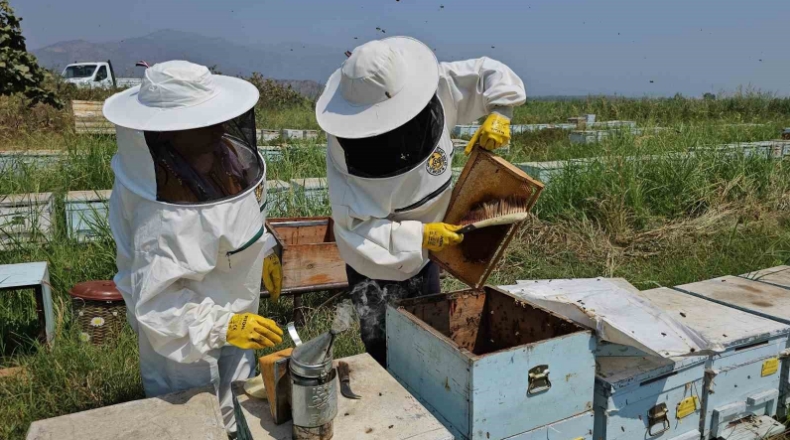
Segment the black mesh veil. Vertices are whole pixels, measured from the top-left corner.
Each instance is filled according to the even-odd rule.
[[[193,203],[210,202],[233,196],[246,190],[257,183],[265,170],[257,151],[254,108],[240,116],[221,124],[196,129],[170,132],[156,132],[146,131],[144,135],[155,166],[157,186],[157,200],[172,203]]]
[[[416,116],[405,124],[389,132],[373,137],[357,139],[338,138],[338,142],[344,151],[347,168],[349,173],[360,177],[373,178],[381,178],[390,177],[402,174],[412,169],[425,160],[432,152],[442,136],[444,127],[444,115],[439,97],[434,96],[427,106]]]

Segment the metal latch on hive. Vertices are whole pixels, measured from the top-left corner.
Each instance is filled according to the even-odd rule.
[[[655,406],[648,411],[648,433],[651,437],[663,433],[670,429],[670,423],[668,417],[668,410],[665,403],[662,403]],[[663,428],[662,430],[656,432],[652,432],[653,426],[661,424]]]
[[[539,365],[529,370],[528,377],[528,389],[527,394],[530,395],[541,393],[549,390],[552,386],[549,377],[550,370],[548,365]]]

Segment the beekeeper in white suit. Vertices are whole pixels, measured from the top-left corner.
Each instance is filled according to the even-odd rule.
[[[491,151],[509,142],[513,107],[523,104],[526,99],[524,84],[514,72],[502,63],[487,58],[440,64],[431,49],[413,38],[395,37],[367,43],[355,49],[341,67],[330,78],[316,108],[317,123],[328,133],[327,171],[335,234],[340,252],[346,263],[352,295],[361,319],[363,340],[369,353],[383,365],[386,361],[384,313],[387,300],[440,292],[438,267],[428,261],[428,251],[438,251],[446,246],[460,243],[463,237],[455,233],[458,227],[441,223],[450,201],[453,149],[450,130],[457,124],[469,123],[485,116],[486,120],[467,147],[467,155],[476,144]]]
[[[253,350],[281,343],[282,332],[273,321],[257,316],[261,278],[274,296],[278,296],[282,278],[280,262],[272,250],[275,240],[264,228],[266,202],[265,163],[256,148],[254,108],[259,96],[256,87],[241,79],[211,74],[206,67],[182,61],[170,61],[148,68],[141,86],[113,95],[104,105],[104,116],[116,125],[118,150],[111,163],[116,179],[110,202],[110,224],[117,246],[117,268],[116,283],[127,304],[129,319],[139,338],[141,374],[147,397],[214,384],[228,431],[235,431],[230,390],[231,381],[249,378],[255,368]]]

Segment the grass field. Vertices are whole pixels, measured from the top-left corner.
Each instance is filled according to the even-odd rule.
[[[604,159],[584,168],[570,168],[550,182],[534,210],[535,215],[513,243],[491,283],[511,283],[518,279],[610,276],[623,277],[641,289],[666,286],[744,272],[790,262],[790,161],[729,155],[700,148],[723,143],[774,139],[783,126],[790,126],[790,100],[755,94],[708,101],[678,98],[629,100],[596,98],[558,102],[532,101],[517,111],[513,123],[559,122],[582,113],[596,113],[599,120],[634,119],[643,127],[660,126],[668,130],[645,136],[617,135],[597,145],[572,145],[565,132],[549,131],[516,136],[506,157],[515,162],[557,160],[588,157],[651,156],[645,160]],[[28,293],[3,294],[0,304],[0,333],[2,340],[0,366],[23,366],[25,373],[0,380],[0,439],[22,439],[31,421],[142,397],[134,335],[127,331],[115,344],[99,348],[80,343],[69,315],[66,291],[78,281],[112,278],[114,272],[114,245],[106,227],[100,240],[87,246],[68,240],[61,220],[51,243],[0,252],[0,263],[47,260],[50,264],[53,288],[58,303],[59,335],[51,350],[31,342],[35,327],[32,299]],[[68,121],[60,123],[58,117],[39,109],[38,122],[25,121],[9,129],[0,110],[0,143],[26,148],[67,149],[68,159],[48,168],[21,166],[0,173],[0,194],[52,191],[59,195],[67,191],[111,188],[113,177],[108,164],[115,149],[114,137],[76,136],[68,131]],[[315,147],[288,150],[281,161],[269,164],[269,179],[325,176],[323,152]],[[258,115],[261,128],[316,128],[310,107],[299,106],[285,110],[261,110]],[[332,303],[318,309],[331,295],[317,292],[304,298],[310,310],[302,337],[314,336],[327,329],[332,319]],[[327,215],[328,206],[305,206],[302,200],[290,200],[276,208],[272,215]],[[260,313],[285,325],[290,315],[290,298],[276,305],[263,301]],[[358,353],[363,349],[354,329],[343,336],[336,348],[337,357]],[[694,150],[698,153],[678,159],[661,154]],[[445,289],[461,288],[460,282],[447,278]],[[737,123],[760,123],[760,126],[731,126]],[[61,219],[63,206],[56,206]]]

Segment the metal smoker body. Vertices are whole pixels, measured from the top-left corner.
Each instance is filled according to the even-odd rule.
[[[316,439],[327,440],[332,438],[333,432],[333,420],[337,414],[337,372],[333,367],[332,347],[335,335],[329,332],[298,346],[293,352],[289,365],[291,380],[291,407],[294,429],[293,435],[295,439]]]

